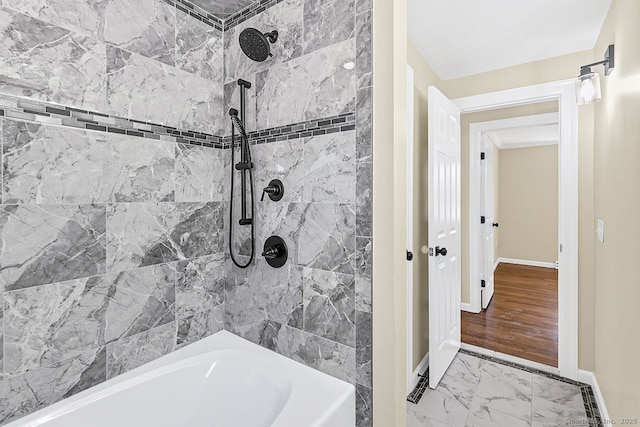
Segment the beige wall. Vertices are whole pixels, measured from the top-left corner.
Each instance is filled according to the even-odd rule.
[[[605,243],[595,242],[595,274],[595,372],[611,418],[640,418],[640,369],[637,364],[640,357],[640,240],[640,9],[640,2],[636,0],[614,0],[595,49],[596,59],[600,60],[607,46],[615,43],[615,68],[609,77],[601,77],[603,100],[595,105],[595,148],[594,152],[595,216],[605,221]],[[602,73],[602,66],[596,69]]]
[[[558,248],[558,145],[549,146],[507,149],[500,150],[499,159],[499,195],[501,202],[499,206],[500,219],[499,224],[500,235],[499,256],[503,258],[553,263],[557,260]]]
[[[428,136],[427,121],[428,117],[427,90],[429,85],[441,86],[442,82],[424,60],[411,42],[408,43],[408,63],[414,72],[414,166],[413,199],[414,203],[413,216],[413,245],[412,252],[414,253],[413,268],[413,335],[412,339],[413,347],[413,369],[415,369],[428,352],[429,328],[428,273],[428,255],[422,252],[421,248],[428,245],[427,220],[427,144]]]
[[[406,0],[373,0],[373,29],[372,33],[373,51],[373,176],[373,334],[372,338],[373,356],[373,427],[406,426],[406,270],[405,265],[406,223],[406,69],[407,57]]]
[[[557,102],[554,101],[492,110],[475,113],[465,114],[461,115],[461,202],[462,216],[461,226],[462,246],[461,248],[462,280],[461,298],[463,303],[470,303],[470,297],[469,232],[469,219],[468,215],[469,207],[469,128],[472,123],[476,123],[497,120],[542,114],[552,113],[558,111]],[[501,230],[498,230],[498,246],[500,245],[501,234]],[[501,249],[498,247],[498,254]]]

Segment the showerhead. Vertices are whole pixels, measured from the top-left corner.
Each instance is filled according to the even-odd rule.
[[[254,61],[258,62],[262,62],[272,55],[270,52],[270,43],[275,43],[278,39],[278,32],[274,30],[268,33],[264,33],[254,28],[245,28],[240,34],[239,39],[240,47],[247,56]]]
[[[230,115],[233,126],[237,129],[242,138],[247,139],[247,135],[243,125],[241,121],[238,116],[238,112],[236,109],[232,108],[229,111],[229,115]]]

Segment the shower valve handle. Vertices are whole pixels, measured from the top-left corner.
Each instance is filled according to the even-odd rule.
[[[265,194],[268,194],[270,199],[273,201],[277,201],[281,200],[284,194],[284,187],[281,181],[277,179],[275,179],[270,182],[268,186],[264,188],[262,194],[261,201],[264,201]]]

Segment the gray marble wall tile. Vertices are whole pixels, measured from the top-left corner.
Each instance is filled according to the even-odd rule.
[[[213,81],[222,86],[224,69],[223,52],[223,36],[222,32],[178,10],[176,17],[176,66],[185,71]]]
[[[12,290],[84,277],[104,273],[106,261],[105,238],[105,207],[98,205],[49,205],[29,206],[4,205],[0,211],[0,237],[3,247],[12,249],[0,252],[0,290]]]
[[[303,277],[304,325],[304,330],[339,343],[354,347],[356,339],[355,308],[355,276],[313,269],[303,268]]]
[[[226,171],[225,170],[225,155],[227,150],[217,150],[185,144],[177,144],[175,150],[175,184],[176,188],[175,201],[180,202],[195,202],[224,201]]]
[[[174,143],[143,139],[127,136],[8,120],[4,120],[3,133],[3,151],[4,197],[5,203],[102,203],[110,201],[151,201],[174,200]]]
[[[298,263],[308,267],[350,274],[354,274],[355,240],[355,213],[350,205],[336,204],[322,204],[312,203],[305,209],[303,221],[299,237],[298,256]]]
[[[176,338],[176,326],[175,321],[167,324],[111,343],[106,346],[107,357],[106,368],[106,374],[107,380],[165,355],[173,351],[175,346]]]
[[[104,193],[100,199],[105,201],[118,202],[173,201],[175,192],[174,165],[176,155],[175,150],[176,143],[171,142],[143,139],[130,136],[111,134],[103,134],[106,141],[104,160]]]
[[[106,0],[101,28],[101,39],[120,48],[157,60],[169,65],[175,65],[176,15],[176,9],[161,0]]]
[[[356,388],[356,427],[372,427],[373,401],[372,390],[357,383]]]
[[[355,36],[355,0],[305,0],[304,5],[304,52],[309,53],[319,49],[344,41]]]
[[[267,348],[275,351],[275,339],[282,325],[276,322],[265,320],[260,311],[256,309],[248,311],[244,308],[233,306],[225,303],[225,330],[229,331],[243,338]]]
[[[41,20],[87,36],[94,37],[99,33],[101,23],[103,18],[104,6],[104,0],[2,0],[3,6],[28,15]]]
[[[357,383],[369,388],[372,388],[372,322],[371,313],[367,312],[356,311],[356,357]]]
[[[275,351],[281,354],[306,365],[319,370],[327,374],[348,382],[353,383],[355,379],[355,349],[317,336],[289,326],[283,325],[278,332],[275,338]]]
[[[257,203],[259,225],[257,236],[261,246],[269,236],[276,235],[282,237],[287,245],[289,254],[289,262],[293,264],[300,264],[300,259],[302,244],[301,235],[304,227],[306,215],[312,204],[302,203],[275,203],[270,200]]]
[[[372,255],[373,243],[371,238],[356,237],[356,310],[370,313],[372,301],[371,297],[372,293]]]
[[[4,346],[4,324],[3,320],[4,306],[4,298],[2,293],[0,293],[0,383],[4,378],[4,350],[3,352]]]
[[[372,89],[370,87],[357,90],[356,124],[356,155],[359,162],[373,162],[372,151],[372,93],[371,95]]]
[[[0,47],[0,91],[6,93],[98,111],[106,111],[106,86],[105,78],[106,62],[104,45],[92,39],[13,11],[0,7],[0,32],[4,41]]]
[[[373,2],[372,0],[356,0],[356,13],[359,14],[368,11],[372,10]]]
[[[38,410],[80,392],[106,380],[106,356],[105,349],[88,351],[77,357],[66,360],[48,367],[40,368],[12,378],[8,378],[0,383],[0,411],[0,423],[6,423]]]
[[[305,179],[305,169],[310,169],[303,161],[305,146],[304,139],[294,139],[290,140],[252,146],[252,154],[254,162],[256,166],[255,173],[256,188],[260,191],[267,186],[272,179],[278,179],[282,181],[285,191],[282,200],[278,203],[302,201],[303,191]],[[272,203],[276,203],[269,200],[267,204]],[[317,176],[320,171],[316,171]],[[312,154],[308,155],[311,159]],[[318,143],[313,146],[317,147]]]
[[[256,75],[257,107],[257,127],[261,129],[323,117],[335,115],[355,109],[355,69],[347,70],[343,65],[347,62],[355,61],[355,38],[331,46],[260,72]]]
[[[298,57],[303,53],[303,0],[285,0],[277,5],[269,8],[255,16],[241,23],[225,33],[224,41],[225,63],[225,82],[229,82],[240,78],[247,79],[257,71],[263,70]],[[241,50],[239,44],[239,34],[248,27],[253,27],[263,32],[277,30],[280,34],[277,42],[271,45],[272,57],[261,63],[250,60]]]
[[[357,216],[356,223],[357,228],[356,233],[359,236],[372,237],[372,195],[373,191],[372,186],[373,176],[373,167],[372,163],[358,163],[357,168],[357,177],[356,192],[357,196],[356,203],[356,212]]]
[[[262,259],[257,259],[249,268],[242,270],[230,264],[228,270],[225,288],[225,305],[247,312],[257,312],[249,323],[261,320],[269,320],[299,328],[302,328],[303,321],[302,316],[303,299],[302,282],[302,273],[300,268],[289,262],[281,268],[277,269],[272,268]]]
[[[241,10],[252,3],[255,0],[191,0],[192,3],[200,7],[210,13],[222,19],[226,18],[235,13]]]
[[[164,264],[161,265],[137,269],[119,273],[114,273],[90,279],[96,291],[109,298],[108,305],[104,313],[105,323],[104,331],[106,343],[142,332],[175,320],[175,288],[176,272],[173,265]]]
[[[102,196],[105,184],[103,171],[106,142],[104,134],[76,129],[22,122],[3,119],[3,199],[5,203],[92,203],[105,201]]]
[[[304,144],[304,201],[311,202],[344,203],[354,205],[356,197],[356,138],[355,131],[344,132],[322,135],[307,138]]]
[[[104,316],[101,312],[107,304],[105,297],[94,290],[88,278],[34,287],[5,293],[7,312],[5,329],[6,333],[5,343],[6,351],[5,369],[7,374],[13,375],[58,362],[70,358],[79,356],[88,349],[101,347],[104,343]]]
[[[371,36],[372,26],[372,11],[369,11],[356,16],[356,27],[357,31],[356,42],[357,52],[356,63],[357,85],[358,89],[372,86],[372,40]]]
[[[224,119],[221,113],[223,105],[223,96],[222,87],[214,82],[177,69],[165,64],[107,45],[107,78],[109,107],[110,113],[118,116],[148,121],[180,128],[216,134],[221,134]]]
[[[224,253],[220,253],[187,261],[181,261],[177,263],[176,303],[176,315],[178,324],[177,345],[183,345],[193,342],[210,335],[224,328],[224,309],[225,263]]]
[[[224,204],[220,202],[211,202],[207,203],[122,203],[109,206],[107,214],[107,264],[110,272],[127,270],[132,268],[197,257],[222,252],[224,243],[223,226]]]
[[[141,332],[174,321],[174,301],[175,271],[166,265],[125,272],[34,287],[5,293],[7,310],[5,329],[6,333],[5,344],[6,352],[5,369],[7,374],[14,375],[81,355],[87,349],[96,349],[114,340]]]

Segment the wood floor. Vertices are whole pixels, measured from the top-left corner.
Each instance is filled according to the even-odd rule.
[[[462,342],[556,367],[558,351],[558,301],[557,270],[555,269],[500,263],[496,270],[494,294],[487,310],[477,314],[462,311]]]

